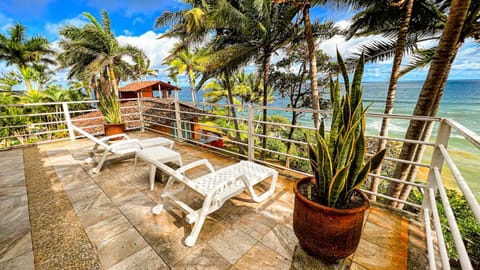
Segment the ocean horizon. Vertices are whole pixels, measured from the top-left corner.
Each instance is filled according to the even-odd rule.
[[[480,79],[478,80],[448,80],[446,86],[437,117],[453,119],[477,134],[480,134]],[[478,174],[478,169],[480,166],[480,151],[462,136],[453,130],[449,142],[449,152],[459,168],[463,176],[467,181],[477,197],[480,198],[480,181],[475,180]],[[407,115],[412,115],[414,108],[423,85],[423,81],[400,81],[397,87],[397,91],[394,108],[394,114]],[[364,105],[370,105],[369,113],[383,113],[388,86],[388,82],[363,82],[364,92]],[[401,120],[393,119],[390,124],[389,131],[389,136],[403,138],[409,122],[408,120]],[[370,118],[367,119],[367,135],[378,135],[381,124],[381,118]],[[179,91],[179,100],[184,101],[191,102],[191,94],[188,87],[182,87],[183,90]],[[269,105],[277,107],[286,107],[288,104],[288,100],[282,99],[276,94],[276,100]],[[301,125],[310,126],[314,126],[310,115],[305,115],[300,121]],[[269,115],[279,114],[288,118],[290,113],[278,111],[276,112],[269,112]],[[452,177],[450,175],[445,181],[450,182],[449,186],[454,186]],[[202,101],[202,91],[197,92],[197,100]],[[427,151],[425,158],[425,162],[429,161],[431,153]],[[436,137],[431,137],[432,142]],[[435,129],[433,135],[436,135]]]

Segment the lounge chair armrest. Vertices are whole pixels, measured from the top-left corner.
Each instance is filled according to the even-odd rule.
[[[117,138],[121,138],[126,139],[128,140],[129,138],[127,134],[121,133],[122,134],[109,135],[111,136],[104,137],[100,139],[99,140],[103,142],[108,142],[110,140]]]
[[[106,150],[110,151],[110,150],[114,151],[116,147],[117,148],[122,147],[128,145],[133,145],[138,146],[139,149],[141,149],[141,147],[140,143],[138,139],[130,139],[126,140],[123,140],[109,145]]]
[[[203,159],[193,162],[181,167],[175,171],[182,174],[189,170],[202,165],[206,166],[210,171],[210,172],[214,172],[215,171],[213,167],[207,159]]]

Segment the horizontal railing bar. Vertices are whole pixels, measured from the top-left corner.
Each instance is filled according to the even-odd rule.
[[[462,135],[478,149],[480,149],[480,136],[464,126],[452,119],[443,119],[446,123],[452,127],[458,132]]]
[[[398,138],[387,137],[374,135],[368,135],[365,137],[379,139],[390,141],[396,141],[400,142],[416,144],[421,145],[431,146],[435,146],[435,143],[421,141],[417,140],[413,140]]]
[[[398,202],[402,204],[408,205],[417,208],[422,208],[422,206],[414,203],[409,202],[404,200],[398,199],[382,194],[374,192],[369,191],[364,189],[360,189],[365,193],[371,195],[372,195],[386,199],[392,201]]]
[[[390,177],[376,174],[371,173],[367,174],[371,177],[379,178],[393,182],[400,183],[407,185],[414,186],[423,189],[427,187],[423,184],[421,184],[413,182],[406,181]]]
[[[265,121],[257,120],[253,120],[254,123],[262,124],[273,125],[280,125],[282,126],[287,124],[281,124]],[[294,126],[295,128],[302,129],[311,130],[315,131],[317,130],[313,127],[303,126]]]

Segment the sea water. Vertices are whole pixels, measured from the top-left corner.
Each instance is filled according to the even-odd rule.
[[[452,119],[463,125],[475,133],[480,134],[480,80],[453,80],[447,82],[445,91],[442,99],[438,117],[447,118]],[[473,145],[457,132],[453,130],[449,142],[449,152],[462,174],[477,197],[480,197],[480,179],[478,179],[478,168],[480,168],[480,150],[476,149]],[[423,81],[401,81],[398,83],[393,114],[408,115],[412,115],[414,108],[423,85]],[[388,82],[362,82],[364,89],[364,102],[365,106],[370,106],[369,113],[383,113],[388,86]],[[409,123],[408,120],[399,120],[393,119],[390,124],[389,131],[389,136],[403,138]],[[381,118],[375,118],[369,117],[367,120],[367,134],[372,135],[378,135],[381,123]],[[182,101],[191,101],[191,93],[188,87],[183,87],[183,90],[179,91],[179,99]],[[268,106],[287,107],[289,101],[276,96],[274,102]],[[313,126],[311,115],[306,114],[300,120],[300,124],[306,126]],[[269,116],[278,113],[288,118],[290,113],[282,111],[269,112]],[[447,177],[446,184],[453,187],[456,186],[452,177]],[[426,155],[425,162],[429,162],[431,153],[427,151]],[[202,91],[197,93],[197,100],[202,101]],[[420,177],[426,178],[426,176],[420,172]],[[431,141],[435,141],[435,137],[431,137]],[[436,134],[437,124],[433,136]],[[444,167],[445,172],[449,170]]]

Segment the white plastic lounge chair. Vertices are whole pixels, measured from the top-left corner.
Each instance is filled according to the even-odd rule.
[[[101,152],[102,158],[98,162],[97,166],[93,169],[93,173],[98,173],[101,169],[109,154],[112,154],[117,156],[121,156],[134,153],[141,149],[157,146],[165,146],[171,149],[175,143],[173,141],[165,138],[160,137],[140,140],[136,139],[131,139],[125,134],[121,134],[104,137],[100,139],[95,137],[89,133],[82,129],[72,124],[71,126],[73,130],[86,137],[92,141],[95,142],[95,146],[93,148],[93,152]],[[120,138],[123,140],[115,141],[111,140],[116,138]],[[91,160],[91,158],[87,158],[86,161],[88,164]],[[102,148],[100,151],[97,149]],[[135,162],[136,165],[136,159]]]
[[[195,223],[191,233],[185,240],[185,244],[190,247],[194,245],[197,239],[207,215],[219,209],[229,199],[246,190],[255,202],[261,202],[273,194],[279,173],[275,170],[249,161],[243,161],[215,171],[211,164],[206,159],[202,159],[179,168],[175,170],[159,162],[152,162],[158,168],[169,175],[170,177],[161,196],[162,202],[152,208],[153,214],[161,214],[165,203],[169,202],[173,203],[186,213],[186,221],[190,224]],[[202,208],[195,210],[180,199],[179,195],[186,190],[192,191],[199,195],[203,200]],[[200,165],[206,166],[211,172],[196,179],[190,179],[184,175],[185,172]],[[261,195],[257,195],[253,187],[257,184],[269,178],[271,177],[271,183],[269,189]],[[175,184],[180,183],[180,188]]]

